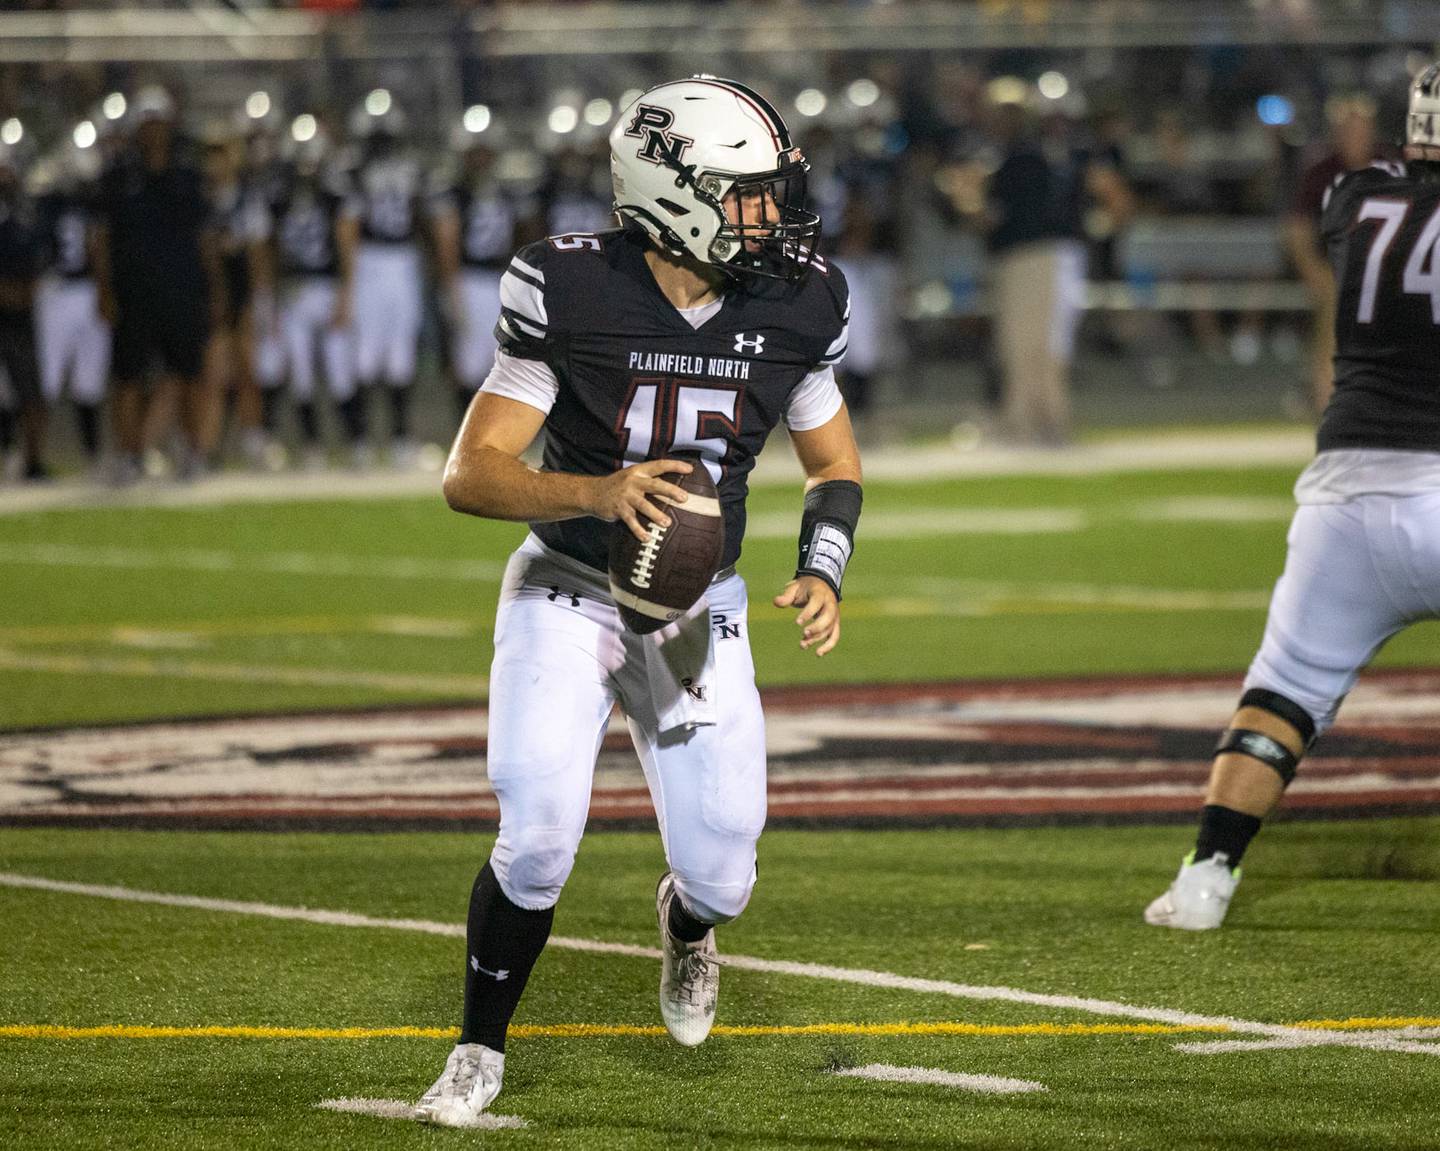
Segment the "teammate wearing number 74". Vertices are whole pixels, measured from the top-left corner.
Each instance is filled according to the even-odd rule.
[[[1390,637],[1416,621],[1440,618],[1440,173],[1440,64],[1430,64],[1412,81],[1403,164],[1381,163],[1340,176],[1326,195],[1321,224],[1337,282],[1335,389],[1318,432],[1318,454],[1296,483],[1297,510],[1289,534],[1286,567],[1274,590],[1262,644],[1247,674],[1239,708],[1218,745],[1196,844],[1169,889],[1146,908],[1145,919],[1155,925],[1194,930],[1219,928],[1240,878],[1240,860],[1263,820],[1277,804],[1312,743],[1330,726],[1358,675]]]
[[[807,477],[796,572],[772,603],[797,611],[801,646],[826,656],[840,640],[840,592],[861,508],[861,463],[832,368],[845,353],[850,301],[843,275],[816,254],[820,220],[804,206],[806,163],[779,115],[761,95],[733,81],[699,76],[650,89],[622,114],[610,138],[616,207],[625,227],[600,234],[553,237],[520,250],[502,278],[497,363],[467,413],[447,466],[444,495],[454,509],[481,517],[529,522],[530,534],[508,562],[497,615],[490,690],[487,770],[500,807],[500,832],[470,894],[462,1032],[443,1073],[418,1104],[417,1118],[445,1125],[474,1126],[501,1088],[507,1027],[544,944],[585,824],[596,757],[615,702],[622,707],[652,795],[668,864],[655,895],[662,952],[660,1013],[673,1038],[690,1047],[705,1040],[714,1018],[719,978],[713,929],[743,911],[756,879],[756,845],[767,812],[764,726],[749,647],[746,588],[735,568],[744,532],[747,476],[770,431],[783,420]],[[612,530],[645,535],[687,493],[660,477],[692,468],[667,456],[687,452],[716,480],[726,539],[719,572],[692,612],[646,636],[625,629],[605,574]],[[520,457],[544,429],[543,469],[531,469]]]

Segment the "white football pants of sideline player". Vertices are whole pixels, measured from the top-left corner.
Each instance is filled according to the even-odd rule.
[[[305,279],[288,288],[282,295],[279,325],[292,396],[300,403],[310,402],[314,395],[317,357],[323,363],[326,386],[333,399],[342,403],[354,395],[357,386],[354,362],[353,333],[348,329],[337,329],[332,325],[338,289],[336,281],[328,276]]]
[[[494,331],[501,311],[500,292],[501,272],[467,268],[461,275],[459,286],[462,314],[459,318],[460,326],[452,342],[452,356],[457,383],[472,390],[479,389],[493,365],[497,346]]]
[[[1244,687],[1273,690],[1303,707],[1315,719],[1317,734],[1327,729],[1357,678],[1387,640],[1413,622],[1440,617],[1440,493],[1406,496],[1362,495],[1341,503],[1299,506],[1289,532],[1286,566],[1274,590],[1262,645],[1246,676]]]
[[[489,704],[488,773],[501,810],[500,831],[489,859],[502,892],[520,908],[539,909],[555,905],[572,868],[588,813],[593,772],[614,702],[620,702],[647,779],[669,864],[685,906],[704,922],[725,923],[743,911],[755,883],[755,847],[766,815],[766,769],[763,716],[748,643],[745,581],[733,573],[718,577],[707,592],[708,607],[648,638],[625,629],[602,574],[554,552],[531,535],[509,560],[498,610]],[[681,638],[689,654],[667,664],[654,649],[657,637]],[[709,721],[689,728],[681,719]]]
[[[93,280],[49,278],[42,281],[36,299],[35,323],[42,393],[47,403],[58,402],[68,378],[71,399],[80,404],[93,405],[104,399],[111,357],[111,331],[99,313],[97,288]]]
[[[418,339],[422,321],[421,268],[419,249],[410,244],[385,244],[370,242],[360,244],[356,257],[354,296],[355,360],[358,379],[368,383],[382,380],[393,387],[409,386],[415,376]]]

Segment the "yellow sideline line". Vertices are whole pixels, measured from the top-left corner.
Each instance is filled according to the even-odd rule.
[[[904,1022],[896,1023],[828,1023],[782,1026],[715,1026],[713,1035],[736,1037],[831,1036],[936,1036],[947,1035],[984,1037],[1031,1036],[1164,1035],[1197,1032],[1225,1033],[1230,1029],[1220,1025],[1038,1023],[1014,1025],[988,1025],[953,1022]],[[124,1039],[172,1038],[331,1039],[410,1038],[453,1039],[459,1035],[456,1028],[391,1027],[387,1028],[302,1028],[239,1026],[206,1026],[194,1027],[123,1025],[83,1026],[0,1024],[0,1038],[53,1039],[119,1038]],[[578,1024],[520,1025],[509,1029],[513,1038],[567,1038],[656,1037],[666,1034],[662,1026]],[[1440,1026],[1440,1018],[1361,1017],[1344,1020],[1309,1020],[1290,1025],[1298,1028],[1336,1030],[1377,1030]]]

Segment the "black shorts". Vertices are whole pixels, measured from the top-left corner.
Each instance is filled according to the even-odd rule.
[[[205,350],[210,334],[208,315],[203,305],[199,307],[193,302],[138,297],[119,299],[117,321],[113,337],[112,370],[117,380],[124,382],[141,380],[152,371],[192,379],[199,378],[203,367]]]
[[[20,406],[39,400],[41,396],[33,311],[18,312],[0,312],[0,365],[9,379],[15,405]]]

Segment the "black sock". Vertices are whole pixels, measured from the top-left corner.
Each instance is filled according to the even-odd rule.
[[[409,434],[408,387],[391,387],[389,390],[391,406],[391,431],[392,439],[405,439]]]
[[[1199,862],[1222,853],[1226,855],[1229,868],[1237,868],[1249,844],[1262,826],[1262,819],[1220,805],[1207,804],[1202,809],[1199,832],[1192,862]]]
[[[668,928],[672,936],[686,943],[694,943],[702,940],[713,925],[705,923],[694,916],[686,909],[677,894],[670,901],[668,915]]]
[[[362,388],[349,398],[338,405],[339,414],[349,440],[353,443],[358,443],[366,439],[365,392]]]
[[[262,407],[261,418],[262,426],[267,433],[274,434],[277,427],[282,388],[278,387],[272,387],[261,390],[261,399]]]
[[[310,401],[296,403],[295,410],[304,442],[308,444],[319,443],[319,429],[317,415],[314,403]]]
[[[460,1043],[479,1043],[503,1053],[508,1027],[532,969],[550,934],[554,909],[528,910],[518,907],[503,894],[488,860],[473,885],[467,924],[467,959],[465,972],[464,1013]]]
[[[92,460],[98,458],[101,446],[100,433],[100,412],[99,405],[77,404],[75,410],[80,436],[85,453]]]

